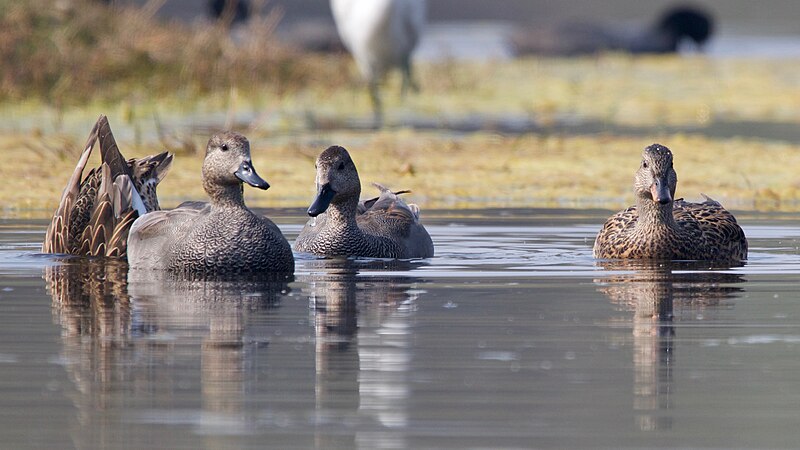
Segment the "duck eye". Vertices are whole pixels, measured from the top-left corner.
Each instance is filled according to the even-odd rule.
[[[228,151],[229,148],[227,144],[222,144],[221,149],[223,151]]]
[[[345,166],[344,162],[340,162],[340,163],[337,169],[339,170],[343,170]]]
[[[647,167],[648,169],[648,165],[646,161],[643,161],[642,163],[642,167],[646,169]]]

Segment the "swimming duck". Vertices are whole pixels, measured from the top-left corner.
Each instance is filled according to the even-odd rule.
[[[132,269],[152,269],[190,275],[220,275],[269,272],[291,273],[294,269],[294,260],[290,246],[277,226],[270,219],[255,214],[245,205],[243,194],[243,182],[265,191],[270,185],[258,175],[252,165],[248,140],[241,134],[227,131],[213,135],[209,140],[202,170],[203,187],[210,198],[210,203],[186,202],[171,210],[152,212],[134,221],[128,240],[128,260]]]
[[[48,227],[41,252],[91,256],[126,257],[129,228],[139,216],[159,209],[156,188],[171,166],[173,156],[166,152],[139,159],[125,160],[116,143],[106,116],[101,115],[93,127],[83,152],[65,188],[58,207]],[[83,179],[83,173],[95,145],[98,141],[101,155],[101,165],[92,169]]]
[[[337,30],[345,46],[353,56],[361,74],[367,82],[373,107],[376,126],[380,126],[382,122],[382,107],[378,86],[380,81],[389,70],[397,67],[402,73],[402,95],[410,89],[415,91],[419,89],[413,78],[411,56],[420,38],[425,24],[426,8],[426,0],[331,0],[331,6]]]
[[[704,195],[705,201],[701,203],[690,203],[681,199],[673,200],[678,178],[673,167],[673,155],[667,147],[655,143],[644,150],[640,167],[635,176],[634,188],[637,204],[609,218],[597,236],[593,251],[595,258],[614,259],[645,259],[743,261],[747,259],[748,244],[744,233],[732,214],[723,208],[721,204]]]
[[[356,167],[345,147],[333,146],[325,150],[316,161],[317,172],[316,177],[317,195],[307,213],[313,218],[304,226],[295,243],[295,250],[323,256],[348,256],[403,259],[432,257],[434,253],[433,243],[428,233],[419,220],[419,208],[415,205],[408,205],[395,193],[380,185],[376,185],[380,193],[378,197],[359,203],[361,185]]]
[[[594,53],[602,51],[620,51],[634,53],[673,53],[678,51],[680,44],[684,41],[691,41],[700,49],[713,34],[714,26],[713,17],[707,12],[699,8],[691,6],[676,6],[664,11],[653,24],[638,30],[622,30],[599,24],[566,24],[534,30],[520,30],[511,38],[518,54],[576,55]]]

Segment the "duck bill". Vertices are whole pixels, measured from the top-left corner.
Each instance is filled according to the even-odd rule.
[[[671,203],[673,201],[672,196],[669,189],[668,184],[659,180],[653,183],[650,188],[650,191],[654,202],[664,205]]]
[[[271,186],[265,180],[258,175],[250,161],[243,161],[234,175],[243,182],[257,188],[265,190]]]
[[[317,196],[307,211],[310,217],[315,217],[326,211],[330,204],[336,193],[327,182],[319,188]]]

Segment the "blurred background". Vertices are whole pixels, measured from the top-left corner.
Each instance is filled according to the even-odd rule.
[[[629,181],[643,147],[657,141],[674,149],[680,181],[679,194],[694,200],[702,190],[735,209],[793,211],[799,208],[800,180],[794,169],[800,161],[800,27],[794,2],[706,1],[500,1],[428,0],[412,61],[412,82],[408,86],[397,69],[371,79],[364,74],[338,35],[329,1],[323,0],[241,0],[224,11],[224,1],[154,0],[72,0],[15,2],[0,0],[3,24],[0,33],[0,150],[15,155],[2,171],[8,177],[19,177],[26,166],[43,182],[22,194],[13,186],[0,187],[0,199],[12,214],[48,215],[98,114],[107,114],[125,156],[133,157],[168,149],[179,157],[161,188],[165,206],[205,196],[197,180],[206,140],[215,129],[234,128],[251,138],[256,164],[261,164],[273,187],[267,195],[252,194],[254,205],[301,207],[313,196],[313,158],[328,145],[339,144],[351,149],[364,181],[380,181],[392,187],[413,189],[419,202],[426,208],[536,207],[617,208],[631,202]],[[675,8],[697,10],[705,22],[687,25],[701,39],[670,36],[667,14]]]
[[[783,56],[800,54],[800,28],[796,6],[790,1],[775,1],[765,5],[743,0],[677,2],[673,0],[647,0],[643,1],[615,0],[592,2],[569,0],[556,2],[544,0],[501,0],[497,2],[484,2],[477,0],[428,0],[428,25],[420,54],[424,57],[441,56],[446,49],[434,47],[438,40],[445,39],[448,33],[456,34],[455,27],[469,30],[475,44],[475,34],[483,36],[483,48],[473,48],[471,52],[459,52],[459,56],[486,56],[486,50],[494,50],[493,56],[498,56],[497,49],[488,49],[512,27],[544,28],[559,23],[603,23],[611,26],[630,27],[654,21],[659,13],[677,6],[701,7],[713,16],[716,23],[715,35],[706,51],[712,55],[768,55]],[[308,39],[335,31],[329,2],[325,0],[272,0],[265,2],[262,12],[277,11],[282,16],[278,28],[290,41]],[[209,9],[198,0],[166,0],[159,13],[163,17],[190,21],[205,18]],[[148,0],[116,0],[121,3],[144,5]]]
[[[684,5],[689,4],[703,7],[713,12],[719,23],[721,33],[776,34],[792,34],[798,32],[797,12],[796,5],[790,1],[770,1],[767,5],[745,0],[700,0],[689,2],[678,2],[671,0],[608,0],[600,2],[588,2],[577,0],[565,0],[556,2],[547,0],[499,0],[495,3],[476,0],[428,0],[428,17],[432,23],[447,21],[502,21],[540,26],[557,21],[575,20],[630,21],[647,20],[666,8],[679,4]],[[312,19],[332,20],[329,2],[325,0],[271,0],[265,4],[269,8],[280,8],[283,12],[285,23],[290,24]],[[199,0],[166,0],[161,10],[163,17],[192,18],[204,15],[206,10]],[[143,5],[147,0],[116,0],[125,3]]]

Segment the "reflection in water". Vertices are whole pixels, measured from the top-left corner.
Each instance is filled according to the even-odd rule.
[[[231,281],[152,279],[152,272],[131,271],[129,275],[129,292],[136,305],[141,308],[143,318],[152,328],[168,330],[181,341],[197,336],[201,340],[200,359],[200,385],[202,414],[196,424],[206,436],[205,443],[208,448],[223,448],[225,435],[249,434],[253,423],[252,411],[248,411],[245,404],[249,381],[256,379],[248,370],[252,365],[248,363],[251,358],[257,358],[258,342],[253,347],[244,340],[248,316],[252,313],[276,307],[279,303],[280,295],[288,293],[286,281],[276,281],[269,279],[247,278]],[[192,356],[197,350],[188,349]]]
[[[69,395],[78,412],[72,434],[76,448],[116,448],[126,445],[119,427],[120,422],[190,425],[206,448],[223,448],[227,435],[253,435],[277,423],[269,418],[270,411],[254,410],[248,394],[263,388],[257,368],[265,352],[280,352],[307,340],[300,336],[265,345],[273,332],[255,325],[249,316],[264,313],[281,304],[281,297],[288,292],[287,280],[194,281],[153,278],[152,273],[129,272],[125,263],[71,257],[62,264],[46,268],[45,277],[52,298],[53,312],[62,329],[62,362],[75,388]],[[414,278],[404,275],[384,275],[382,271],[406,273],[416,265],[408,262],[335,260],[307,261],[308,274],[298,281],[310,302],[313,327],[304,329],[314,334],[315,364],[313,385],[300,385],[314,396],[315,416],[309,418],[317,448],[345,447],[374,448],[406,447],[410,390],[411,330],[417,295]],[[280,426],[308,426],[303,418],[287,416]],[[291,376],[302,377],[302,372],[289,372]]]
[[[633,270],[631,272],[593,280],[601,286],[597,289],[608,296],[612,302],[627,311],[633,311],[634,373],[634,409],[639,412],[636,417],[638,428],[644,431],[671,430],[673,423],[672,416],[663,413],[672,409],[672,377],[675,361],[675,329],[673,322],[675,309],[693,311],[711,311],[724,305],[726,301],[744,290],[731,284],[745,282],[740,274],[718,272],[725,267],[709,267],[708,263],[692,262],[620,261],[601,263],[606,270]]]
[[[206,434],[205,444],[214,447],[214,435],[243,433],[249,422],[244,409],[249,351],[243,337],[247,324],[248,314],[275,307],[281,295],[288,292],[287,280],[192,281],[154,278],[152,274],[128,273],[126,264],[120,262],[74,258],[61,265],[46,268],[45,277],[53,302],[53,311],[62,328],[63,351],[61,357],[70,378],[77,389],[71,396],[79,412],[73,438],[78,448],[118,448],[124,444],[124,437],[106,434],[120,419],[101,413],[106,409],[116,411],[198,407],[179,394],[186,392],[185,372],[169,370],[178,363],[190,365],[196,362],[195,355],[200,354],[199,378],[202,415],[193,422]],[[185,346],[196,343],[201,347],[198,351]],[[137,398],[146,398],[143,405]]]
[[[405,439],[408,416],[410,347],[411,321],[418,292],[411,289],[415,279],[404,276],[381,276],[359,277],[359,269],[369,269],[371,264],[380,265],[380,269],[409,270],[413,264],[401,261],[365,263],[342,259],[313,261],[310,266],[312,273],[308,278],[316,335],[316,408],[319,425],[324,424],[325,416],[349,417],[355,421],[369,423],[368,431],[360,431],[349,437],[320,430],[315,437],[317,448],[352,447],[375,449],[407,447]],[[358,396],[341,394],[354,391]]]
[[[96,414],[96,411],[112,410],[120,406],[113,403],[110,393],[116,385],[122,384],[131,377],[116,370],[130,352],[131,324],[131,309],[126,287],[127,263],[110,260],[106,263],[82,258],[69,258],[60,265],[46,267],[44,276],[52,301],[55,319],[61,324],[63,348],[60,358],[76,390],[67,394],[76,407],[73,437],[76,448],[90,448],[111,447],[116,442],[113,433],[112,420],[105,414]]]

